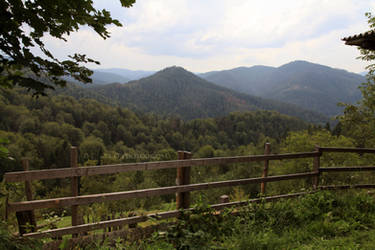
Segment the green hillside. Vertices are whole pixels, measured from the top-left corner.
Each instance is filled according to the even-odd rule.
[[[29,156],[32,161],[33,168],[39,169],[66,166],[66,160],[62,160],[69,149],[69,145],[79,146],[82,153],[87,152],[87,157],[83,157],[80,163],[84,165],[87,160],[95,160],[98,164],[105,152],[120,154],[127,152],[131,154],[156,154],[163,150],[183,150],[197,151],[202,147],[208,144],[217,149],[228,150],[251,143],[255,145],[266,137],[279,141],[291,131],[300,130],[307,127],[306,123],[296,118],[269,111],[260,111],[229,114],[218,118],[197,119],[189,121],[184,121],[176,117],[163,118],[149,114],[136,114],[128,109],[104,104],[92,99],[76,99],[70,96],[59,95],[50,97],[33,98],[24,90],[0,90],[0,138],[6,138],[10,143],[9,147],[13,157],[16,161],[3,161],[1,165],[1,172],[19,169],[21,157]]]

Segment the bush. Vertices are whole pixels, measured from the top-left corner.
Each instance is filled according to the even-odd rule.
[[[8,226],[5,222],[0,222],[0,249],[15,250],[28,250],[41,249],[42,247],[42,242],[37,240],[26,239],[20,238],[13,236],[9,233]]]

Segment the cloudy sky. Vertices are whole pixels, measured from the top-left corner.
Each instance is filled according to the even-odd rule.
[[[224,0],[139,0],[130,8],[121,8],[119,0],[94,0],[95,6],[100,9],[104,8],[110,11],[113,17],[121,21],[123,27],[110,26],[111,38],[104,40],[89,28],[84,28],[70,36],[67,42],[46,38],[47,47],[61,59],[74,52],[84,53],[101,62],[101,66],[87,65],[93,68],[124,68],[136,70],[159,70],[168,66],[177,65],[195,72],[228,69],[241,66],[266,65],[271,66],[279,66],[294,60],[305,60],[355,72],[362,72],[366,64],[355,58],[360,54],[356,48],[344,45],[341,38],[368,30],[367,20],[363,13],[375,10],[375,1],[365,0]]]

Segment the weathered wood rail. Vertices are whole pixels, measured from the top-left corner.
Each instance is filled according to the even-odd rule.
[[[333,186],[319,186],[319,177],[321,173],[356,171],[375,171],[375,166],[324,167],[320,167],[320,158],[324,152],[337,153],[375,153],[375,149],[363,148],[338,148],[316,147],[314,152],[275,154],[270,154],[270,145],[266,144],[264,155],[257,155],[192,159],[190,152],[179,151],[179,160],[152,162],[119,164],[98,166],[78,167],[77,160],[77,148],[72,147],[71,154],[71,168],[40,170],[28,170],[28,164],[24,162],[24,171],[6,173],[3,178],[7,182],[24,182],[28,201],[14,202],[7,201],[6,208],[6,214],[13,213],[20,214],[27,218],[33,215],[35,209],[62,207],[72,207],[72,226],[63,228],[52,229],[41,232],[26,233],[21,229],[26,223],[24,219],[19,220],[20,235],[27,237],[41,238],[46,237],[58,237],[68,234],[75,236],[80,233],[103,228],[114,227],[133,224],[145,221],[151,218],[164,219],[178,217],[183,209],[190,210],[190,192],[215,188],[235,186],[249,184],[261,184],[261,192],[264,196],[266,192],[266,183],[305,178],[312,178],[312,192],[329,189],[370,188],[375,188],[375,184],[368,184]],[[177,168],[177,177],[175,186],[162,187],[128,191],[85,195],[80,195],[78,191],[78,177],[108,174],[113,174],[131,171],[140,171],[164,169]],[[176,210],[151,214],[78,225],[78,206],[94,203],[171,194],[176,193]],[[262,177],[240,179],[202,183],[190,184],[190,167],[194,166],[203,167],[222,164],[256,162],[265,162]],[[32,200],[31,181],[37,180],[56,179],[59,178],[71,178],[72,188],[72,196],[50,199]],[[272,176],[268,176],[269,161],[276,160],[287,160],[313,157],[313,169],[309,172]],[[296,193],[272,196],[245,201],[221,203],[212,205],[212,208],[220,210],[226,207],[239,206],[253,202],[269,201],[300,196],[311,192]],[[31,217],[27,222],[35,226],[35,218]]]

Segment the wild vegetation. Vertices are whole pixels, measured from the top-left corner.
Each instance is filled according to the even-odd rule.
[[[28,127],[37,130],[22,130],[28,126],[19,126],[17,131],[11,131],[13,126],[0,123],[9,131],[3,131],[2,136],[14,142],[8,145],[12,157],[19,160],[18,156],[13,153],[26,146],[23,150],[28,153],[33,167],[46,168],[51,164],[55,167],[67,166],[69,145],[80,142],[80,165],[91,165],[124,162],[172,159],[176,158],[176,150],[170,145],[175,145],[177,149],[185,144],[172,144],[169,135],[180,143],[184,143],[184,136],[176,138],[172,135],[178,132],[190,134],[189,141],[197,143],[190,146],[195,157],[204,157],[251,154],[262,154],[264,141],[272,142],[273,152],[311,151],[315,144],[323,146],[341,146],[352,147],[356,145],[354,140],[341,135],[332,135],[330,131],[301,123],[301,127],[296,127],[296,131],[287,133],[284,129],[291,129],[280,125],[291,120],[293,124],[297,124],[295,118],[285,117],[275,113],[265,112],[234,114],[219,119],[200,119],[187,122],[177,119],[167,122],[154,116],[139,116],[127,110],[98,103],[92,100],[86,103],[76,101],[70,97],[59,97],[32,99],[27,94],[8,92],[8,100],[18,101],[18,105],[25,104],[22,122],[27,114],[32,119],[40,118],[49,113],[52,121],[45,121],[44,125],[52,122],[56,119],[63,116],[65,108],[71,108],[71,117],[84,117],[79,115],[84,103],[94,113],[85,120],[70,120],[71,123],[61,123],[61,127],[53,131],[61,134],[45,134],[47,130],[41,126]],[[81,193],[85,194],[128,190],[161,186],[173,185],[175,178],[175,170],[163,170],[159,171],[138,172],[96,177],[81,178]],[[81,207],[85,212],[84,219],[89,218],[91,222],[102,220],[104,216],[125,211],[140,214],[150,211],[168,210],[174,207],[173,196],[158,197],[105,203]],[[145,141],[134,141],[134,145],[118,145],[117,141],[104,141],[105,138],[112,138],[112,128],[116,128],[116,112],[123,112],[119,118],[132,117],[121,124],[137,124],[134,129],[143,125],[144,139],[154,138],[153,129],[158,128],[162,130],[162,124],[166,125],[163,138],[168,147],[152,151],[151,144],[160,145],[153,140]],[[257,164],[238,164],[205,168],[192,168],[192,182],[197,182],[261,176],[262,167]],[[192,203],[215,203],[220,195],[229,194],[232,200],[241,200],[259,196],[259,185],[249,185],[238,188],[228,188],[205,191],[198,195],[192,195]],[[59,197],[70,193],[69,179],[60,181],[43,181],[34,183],[36,198]],[[322,158],[322,164],[353,165],[365,165],[375,159],[372,155],[359,156],[354,154],[350,156],[341,154],[328,155]],[[272,162],[270,166],[270,174],[302,172],[312,168],[312,161],[297,160],[296,161]],[[57,210],[45,209],[37,212],[40,224],[50,221],[46,227],[62,226],[69,222],[70,210]],[[311,189],[311,179],[269,184],[267,194],[276,194]],[[359,174],[352,175],[338,175],[333,178],[322,178],[323,184],[344,183],[373,182],[375,176]],[[94,127],[91,134],[85,134],[84,123],[99,117],[106,117],[101,121],[109,127],[99,131],[108,131],[107,137],[95,137]],[[266,129],[269,123],[269,131],[279,131],[279,134],[267,134],[267,130],[262,130],[264,135],[249,143],[240,139],[251,136],[244,133],[236,137],[236,132],[252,131],[256,128]],[[6,184],[10,199],[14,201],[22,199],[23,186]],[[200,244],[199,236],[207,240],[212,236],[193,231],[189,233],[184,231],[192,241],[198,240],[195,244]],[[36,102],[48,101],[52,111],[38,111],[38,107],[45,109],[45,105],[38,106]],[[212,138],[217,138],[219,134],[226,135],[227,140],[219,141],[209,139],[212,132]],[[15,113],[12,120],[13,124],[18,124],[16,117],[21,117],[21,113]],[[139,155],[134,151],[128,151],[134,147],[143,151],[144,155]],[[53,151],[56,147],[51,145],[61,145],[61,151]],[[177,236],[175,240],[185,241],[184,236]],[[225,226],[220,237],[228,237],[232,234],[224,236]],[[15,217],[10,217],[11,224],[15,223]],[[82,127],[74,127],[79,121]],[[160,126],[150,126],[156,124],[160,121]],[[116,147],[124,150],[116,152]],[[109,117],[111,123],[105,123]],[[150,117],[155,118],[151,124]],[[171,244],[187,244],[191,243],[173,243]],[[194,134],[195,129],[201,132]],[[243,131],[239,125],[243,123]],[[203,134],[207,137],[199,139]],[[254,129],[245,126],[255,126]],[[56,121],[53,126],[59,125]]]
[[[120,238],[114,241],[95,241],[87,245],[76,245],[74,249],[161,249],[295,249],[371,249],[375,242],[375,197],[364,192],[332,192],[326,191],[307,195],[299,198],[269,203],[252,204],[233,210],[225,210],[219,214],[215,213],[203,199],[194,206],[195,210],[191,212],[187,212],[165,231],[155,233],[151,238],[134,242],[127,242]],[[33,249],[41,247],[41,241],[20,240],[9,235],[4,226],[1,227],[2,244],[10,249]],[[63,249],[67,241],[62,241],[59,248]]]
[[[132,249],[269,249],[370,249],[375,242],[374,232],[375,212],[375,198],[365,193],[343,193],[321,192],[290,200],[285,200],[273,203],[250,204],[246,207],[236,211],[239,215],[233,216],[228,210],[216,216],[207,205],[199,204],[196,211],[186,216],[164,234],[156,234],[152,239],[133,245]]]
[[[90,70],[79,66],[79,62],[96,62],[83,55],[73,55],[69,61],[60,62],[45,48],[41,39],[46,32],[61,40],[64,35],[79,28],[78,24],[89,24],[100,36],[109,37],[105,25],[112,24],[121,25],[106,12],[94,10],[91,2],[75,5],[76,1],[67,1],[74,6],[72,19],[60,13],[65,4],[45,4],[31,12],[34,2],[15,1],[18,5],[4,4],[2,19],[6,20],[2,44],[12,43],[12,47],[1,47],[0,64],[1,69],[0,86],[0,179],[6,171],[21,170],[21,158],[28,157],[32,169],[62,168],[69,165],[69,150],[72,145],[79,147],[79,165],[101,165],[125,162],[152,161],[177,159],[176,150],[190,150],[195,158],[234,155],[263,154],[264,142],[271,142],[273,153],[311,151],[314,146],[375,147],[375,137],[373,130],[375,124],[374,65],[369,66],[368,82],[361,87],[363,98],[357,105],[346,104],[339,124],[332,132],[328,126],[323,128],[280,113],[296,115],[308,121],[320,121],[321,116],[288,105],[236,93],[203,80],[180,68],[167,69],[151,77],[123,86],[115,84],[87,91],[78,87],[66,91],[75,97],[62,95],[34,98],[24,89],[13,88],[18,85],[30,88],[37,94],[45,94],[45,90],[66,84],[57,76],[70,75],[78,80],[89,81]],[[197,249],[212,248],[221,249],[328,248],[332,247],[365,248],[374,245],[375,202],[371,193],[350,192],[344,193],[319,192],[294,200],[286,200],[275,203],[250,205],[238,210],[229,210],[217,215],[208,207],[222,194],[229,194],[231,202],[260,196],[258,184],[238,187],[209,190],[191,196],[196,211],[184,216],[167,231],[143,242],[128,242],[102,243],[94,242],[90,248],[128,248]],[[141,171],[96,177],[81,177],[80,182],[80,194],[102,193],[174,185],[176,172],[168,169],[157,171]],[[175,207],[173,194],[145,199],[136,199],[81,206],[85,213],[84,221],[99,222],[109,214],[142,214],[151,211],[164,211]],[[192,167],[192,183],[261,176],[261,164],[247,164],[229,164],[204,168]],[[43,241],[30,241],[15,237],[16,219],[14,214],[9,216],[8,223],[0,223],[0,246],[7,249],[32,249],[42,247]],[[32,182],[36,199],[70,195],[70,179]],[[337,154],[324,154],[321,165],[331,166],[370,165],[375,161],[375,155]],[[36,212],[36,218],[43,229],[64,226],[70,219],[71,211],[62,209],[43,209]],[[341,184],[374,183],[375,174],[350,174],[322,175],[321,184]],[[299,160],[271,162],[270,175],[301,172],[312,169],[312,161]],[[305,179],[268,184],[267,195],[310,190],[311,180]],[[1,214],[3,218],[5,199],[19,201],[24,199],[23,185],[1,182]],[[34,56],[29,49],[35,42],[51,61]],[[375,52],[362,50],[363,60],[375,60]],[[29,37],[22,32],[22,25],[34,28]],[[123,6],[132,6],[133,0],[120,0]],[[375,27],[375,18],[368,14],[371,29]],[[229,113],[235,110],[248,111],[241,113]],[[257,109],[273,109],[279,111],[262,111]],[[121,106],[112,106],[114,99]],[[236,217],[229,215],[232,211],[238,213]],[[210,116],[216,118],[192,119]],[[35,80],[30,73],[40,77]],[[45,76],[53,81],[44,81]],[[54,15],[49,17],[51,8]],[[166,88],[157,88],[164,84]],[[171,91],[163,91],[170,87]]]
[[[41,97],[37,99],[33,98],[23,91],[19,90],[1,90],[0,123],[0,137],[10,141],[8,147],[14,160],[2,164],[2,171],[17,170],[21,157],[30,157],[32,169],[41,169],[66,166],[67,151],[71,145],[78,146],[80,150],[80,164],[103,164],[123,160],[127,161],[156,160],[164,158],[175,158],[175,150],[186,150],[194,152],[207,151],[207,157],[216,150],[223,152],[229,152],[241,146],[261,144],[268,137],[278,142],[287,135],[289,131],[301,130],[309,127],[306,123],[300,120],[273,112],[267,111],[261,111],[242,113],[233,113],[224,117],[185,121],[173,117],[164,119],[152,114],[136,114],[126,108],[114,107],[100,103],[91,99],[85,99],[77,100],[68,96]],[[146,158],[140,159],[137,155],[154,155],[153,159]],[[128,159],[118,159],[116,155],[121,156],[128,155]]]
[[[0,33],[0,87],[5,88],[11,88],[17,86],[25,87],[35,95],[44,95],[48,89],[55,89],[55,87],[66,86],[66,81],[61,77],[68,76],[85,83],[93,81],[88,77],[94,72],[81,65],[88,63],[100,63],[82,54],[77,53],[67,56],[69,59],[62,60],[58,58],[46,47],[44,39],[47,34],[54,39],[66,42],[67,38],[72,32],[77,31],[84,26],[90,27],[100,36],[104,39],[110,37],[110,33],[106,28],[112,24],[118,26],[123,26],[118,20],[112,18],[110,12],[104,9],[100,10],[95,7],[92,1],[72,0],[68,0],[61,2],[40,2],[16,0],[12,1],[0,1],[0,15],[2,26]],[[135,2],[135,0],[120,0],[122,7],[131,7]]]
[[[194,157],[205,157],[253,154],[262,154],[264,142],[271,142],[274,153],[311,151],[315,145],[353,147],[358,145],[356,140],[348,136],[351,132],[346,126],[333,131],[310,125],[295,118],[268,111],[258,111],[243,113],[234,113],[222,117],[184,121],[176,117],[164,119],[153,114],[137,114],[125,108],[115,107],[89,99],[77,99],[64,95],[48,97],[32,98],[23,89],[2,90],[1,96],[0,137],[8,141],[7,147],[11,158],[1,162],[4,171],[20,170],[20,161],[22,157],[28,157],[32,169],[56,168],[69,166],[69,149],[71,145],[79,146],[79,165],[110,164],[124,162],[151,161],[177,159],[176,150],[190,150]],[[175,170],[163,170],[159,171],[138,172],[96,177],[81,178],[81,194],[109,192],[173,185],[175,181]],[[136,214],[152,211],[168,210],[174,207],[174,197],[170,195],[161,197],[113,202],[82,207],[90,221],[98,221],[108,214],[115,214],[121,211],[136,211]],[[197,182],[261,176],[262,168],[260,164],[254,164],[250,167],[245,164],[231,165],[192,169],[192,183]],[[237,188],[218,189],[201,192],[205,203],[215,203],[220,195],[228,193],[233,201],[259,196],[259,185],[248,185]],[[41,181],[32,183],[37,198],[59,197],[70,193],[69,179],[59,181]],[[322,164],[343,166],[348,165],[367,165],[375,159],[370,155],[359,155],[329,154],[322,158]],[[303,160],[271,162],[270,175],[288,173],[302,172],[312,168],[312,162]],[[50,221],[47,227],[69,225],[70,210],[57,210],[45,209],[36,212],[40,222]],[[267,194],[276,194],[311,189],[311,179],[268,184]],[[323,184],[370,183],[374,181],[374,175],[353,174],[355,175],[339,174],[322,179]],[[23,199],[23,185],[8,184],[2,187],[2,194],[10,194],[9,199],[15,201]],[[199,202],[199,195],[192,195],[192,203]],[[10,217],[10,223],[15,225],[15,217]],[[262,239],[263,235],[253,236]]]

